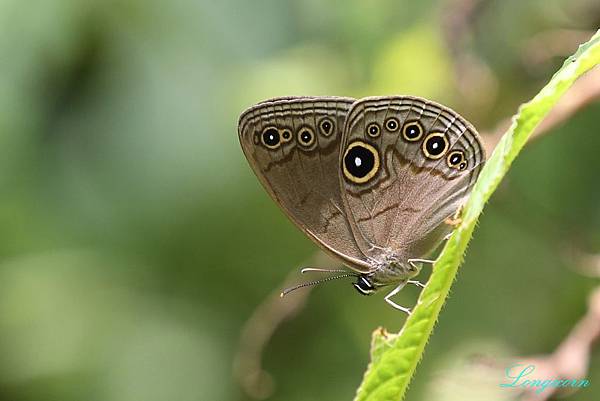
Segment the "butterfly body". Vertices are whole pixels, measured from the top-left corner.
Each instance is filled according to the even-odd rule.
[[[366,275],[376,288],[405,281],[419,274],[421,267],[415,264],[411,265],[408,261],[411,258],[398,253],[390,249],[387,249],[382,251],[379,257],[375,258],[372,262],[371,266],[372,266],[371,272]]]
[[[240,116],[238,129],[241,146],[252,168],[267,191],[289,218],[319,246],[354,271],[359,278],[355,286],[362,293],[367,294],[381,287],[396,284],[398,289],[418,273],[424,256],[432,252],[451,231],[452,227],[443,222],[455,213],[468,195],[486,158],[476,130],[468,122],[455,112],[434,102],[412,96],[389,96],[357,99],[338,97],[291,97],[271,99],[251,107]]]

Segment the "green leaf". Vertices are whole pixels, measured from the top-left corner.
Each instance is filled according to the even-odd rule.
[[[447,242],[435,265],[429,281],[421,294],[414,310],[399,334],[390,334],[381,329],[374,331],[371,352],[371,362],[357,391],[355,401],[379,401],[402,400],[411,378],[422,355],[426,344],[455,277],[479,216],[485,204],[497,187],[513,161],[537,126],[578,77],[600,63],[600,29],[588,42],[580,46],[576,53],[567,59],[545,87],[530,101],[522,105],[512,121],[511,125],[498,144],[482,171],[469,199],[462,212],[462,222]]]

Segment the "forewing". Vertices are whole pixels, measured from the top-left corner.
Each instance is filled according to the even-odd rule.
[[[410,258],[422,257],[434,248],[452,228],[443,221],[453,215],[469,194],[485,160],[485,154],[477,133],[473,126],[451,109],[425,99],[406,96],[376,97],[361,99],[355,103],[346,118],[340,164],[342,171],[340,175],[343,198],[352,230],[362,251],[374,258],[385,249],[391,249],[395,254]]]

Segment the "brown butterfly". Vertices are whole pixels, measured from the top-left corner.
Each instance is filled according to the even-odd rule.
[[[352,276],[358,278],[354,285],[361,294],[368,295],[382,287],[395,286],[385,299],[392,306],[409,314],[409,309],[395,303],[390,299],[408,283],[423,285],[411,279],[419,273],[423,263],[433,263],[424,257],[433,251],[453,229],[445,221],[456,213],[469,194],[485,161],[485,153],[478,134],[472,125],[451,109],[422,98],[407,96],[391,96],[356,99],[341,97],[284,97],[264,101],[244,111],[240,117],[238,129],[241,146],[252,168],[267,191],[293,222],[321,248],[338,259],[351,270],[334,270],[309,268],[302,271],[341,272],[345,274],[295,286],[285,291],[281,295],[298,288],[338,278]]]

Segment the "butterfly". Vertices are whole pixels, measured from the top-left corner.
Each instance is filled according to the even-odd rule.
[[[302,271],[335,272],[343,274],[299,285],[284,291],[282,295],[298,288],[342,277],[355,277],[354,287],[360,294],[369,295],[383,288],[393,288],[384,299],[392,306],[409,314],[410,309],[397,304],[391,299],[407,284],[423,285],[413,279],[421,270],[423,263],[434,263],[425,257],[435,250],[451,232],[453,228],[448,219],[453,217],[467,198],[485,161],[485,152],[476,129],[455,111],[429,100],[411,96],[385,96],[357,99],[342,97],[280,97],[261,102],[244,111],[239,118],[238,131],[241,147],[252,169],[268,193],[297,227],[326,252],[341,261],[348,270],[308,268]]]

